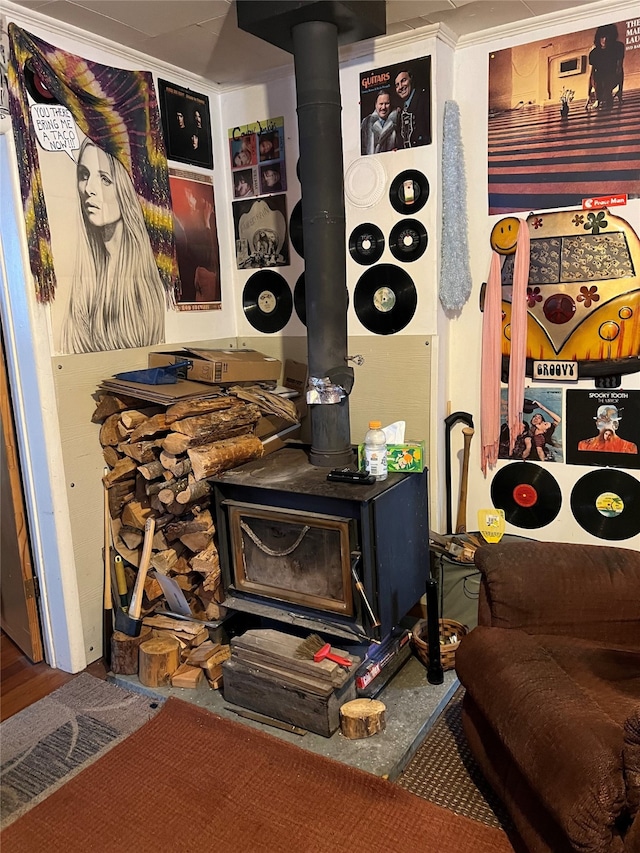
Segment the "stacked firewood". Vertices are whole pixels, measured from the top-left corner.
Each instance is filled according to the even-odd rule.
[[[125,562],[129,591],[133,588],[141,551],[146,518],[155,517],[155,532],[151,565],[155,572],[173,578],[184,593],[194,619],[215,621],[224,615],[223,597],[214,521],[211,510],[211,487],[207,479],[263,455],[263,444],[255,434],[256,425],[265,410],[265,402],[248,400],[247,389],[242,389],[243,400],[228,391],[217,396],[187,400],[164,407],[109,392],[100,391],[92,422],[101,424],[100,440],[107,469],[103,479],[108,495],[114,546]],[[144,612],[152,611],[162,596],[161,586],[152,571],[145,583]]]

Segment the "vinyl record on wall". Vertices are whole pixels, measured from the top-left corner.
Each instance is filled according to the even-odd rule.
[[[570,500],[572,513],[582,528],[598,538],[609,540],[620,540],[630,538],[640,533],[640,484],[636,478],[625,472],[608,468],[589,472],[577,481],[572,491]]]
[[[299,277],[294,288],[293,300],[296,313],[301,322],[306,326],[306,301],[305,278],[305,273],[303,272]]]
[[[293,308],[293,301],[289,287],[286,281],[280,274],[270,270],[262,270],[255,273],[248,279],[243,292],[243,309],[248,320],[254,328],[265,333],[273,333],[282,330],[286,325],[291,317]]]
[[[404,170],[392,181],[389,193],[390,202],[395,211],[404,215],[413,215],[425,206],[429,196],[429,182],[424,174],[416,170]]]
[[[406,219],[397,223],[392,229],[389,236],[389,248],[393,256],[398,260],[405,262],[415,261],[423,255],[427,247],[428,239],[426,228],[416,219]]]
[[[26,61],[23,69],[25,85],[30,96],[36,103],[51,104],[59,103],[57,99],[49,90],[38,73],[34,69],[30,61]]]
[[[380,264],[369,269],[360,277],[354,292],[354,308],[360,321],[369,331],[383,335],[393,334],[405,328],[414,316],[417,305],[417,292],[411,277],[403,270],[391,264]]]
[[[516,526],[529,529],[543,527],[555,519],[561,509],[562,499],[560,487],[555,479],[547,470],[536,464],[525,462],[515,462],[497,471],[491,485],[491,497],[495,507],[504,510],[506,520]]]
[[[374,223],[363,223],[355,227],[349,238],[349,250],[352,257],[355,261],[363,265],[370,265],[380,260],[384,250],[385,240],[383,233]]]
[[[299,255],[304,258],[303,226],[302,223],[302,200],[297,202],[292,211],[289,223],[290,240],[294,248]]]

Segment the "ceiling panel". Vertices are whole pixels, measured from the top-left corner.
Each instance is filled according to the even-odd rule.
[[[230,85],[257,80],[263,72],[293,62],[290,55],[262,40],[237,29],[235,3],[230,0],[74,0],[13,0],[16,4],[135,49],[216,83]],[[536,16],[584,5],[580,0],[387,0],[387,30],[389,34],[401,33],[442,22],[458,36],[469,35],[500,25],[531,19]],[[600,10],[602,5],[594,2],[594,8]]]

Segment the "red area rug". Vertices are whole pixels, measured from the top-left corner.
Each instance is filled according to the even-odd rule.
[[[139,853],[214,851],[225,853],[406,853],[513,853],[505,833],[456,814],[424,800],[383,779],[312,753],[177,699],[170,698],[155,717],[2,832],[0,842],[3,853],[86,853],[130,850]]]

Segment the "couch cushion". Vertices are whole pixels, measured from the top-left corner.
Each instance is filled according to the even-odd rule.
[[[618,547],[541,542],[509,542],[478,548],[474,559],[483,576],[479,609],[479,623],[504,628],[518,628],[532,633],[559,634],[640,648],[640,552]]]
[[[627,649],[608,649],[604,646],[579,643],[573,649],[568,639],[560,644],[557,636],[535,636],[519,630],[479,627],[464,637],[456,654],[456,670],[461,681],[486,719],[490,722],[522,774],[563,828],[574,847],[582,853],[609,853],[620,840],[616,822],[629,813],[622,759],[624,721],[640,703],[640,657]]]

